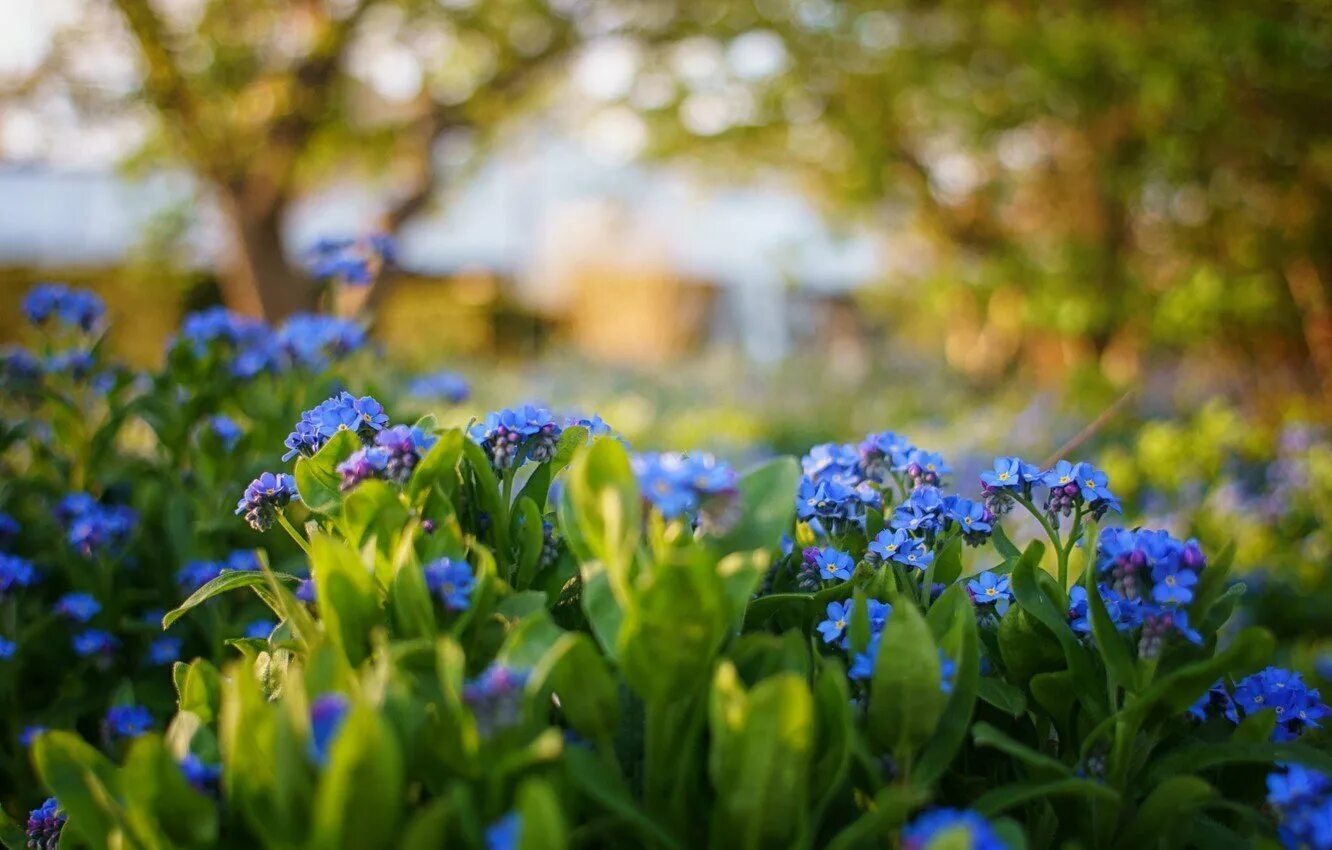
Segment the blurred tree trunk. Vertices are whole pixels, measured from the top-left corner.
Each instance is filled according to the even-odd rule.
[[[312,310],[315,306],[315,290],[308,278],[288,261],[282,239],[282,227],[286,204],[273,204],[257,212],[249,209],[242,199],[227,196],[223,203],[232,242],[231,253],[221,270],[221,285],[226,303],[233,310],[278,322],[294,313]]]

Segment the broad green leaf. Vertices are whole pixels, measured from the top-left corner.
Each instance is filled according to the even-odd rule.
[[[301,501],[309,510],[326,515],[336,514],[342,502],[341,479],[336,467],[362,446],[358,434],[348,430],[340,430],[311,457],[297,457],[294,469],[294,476]]]
[[[781,593],[766,595],[750,601],[746,608],[744,623],[744,631],[751,631],[763,628],[769,620],[782,614],[789,615],[795,622],[803,625],[812,607],[813,597],[805,593]]]
[[[374,580],[358,553],[339,540],[324,534],[316,534],[311,542],[311,563],[319,611],[329,635],[352,666],[358,665],[368,656],[370,630],[383,621]]]
[[[327,765],[321,773],[315,800],[311,847],[350,850],[386,850],[395,846],[404,800],[404,770],[398,742],[383,719],[369,705],[353,705],[331,745]]]
[[[1131,826],[1121,843],[1124,848],[1139,848],[1153,845],[1164,846],[1176,846],[1180,837],[1191,824],[1193,814],[1217,796],[1217,790],[1208,783],[1194,776],[1172,776],[1153,789],[1140,806]]]
[[[686,559],[684,562],[658,564],[646,585],[637,589],[632,605],[625,611],[618,635],[618,659],[625,681],[648,703],[676,700],[680,695],[700,692],[710,678],[713,660],[729,628],[730,616],[721,581],[709,562]]]
[[[585,561],[580,564],[582,586],[581,597],[581,606],[594,635],[608,657],[615,661],[619,655],[619,637],[625,614],[611,587],[610,578],[602,565],[595,561]]]
[[[769,570],[770,564],[769,555],[766,550],[756,550],[734,552],[721,559],[716,568],[723,585],[724,592],[731,614],[730,619],[738,628],[742,626],[748,604]]]
[[[168,628],[187,612],[217,596],[241,588],[265,588],[268,582],[262,572],[253,570],[224,570],[221,574],[193,592],[181,605],[166,614],[162,621],[162,629]],[[300,582],[297,577],[281,573],[275,573],[279,580],[293,584]]]
[[[1206,569],[1202,570],[1190,608],[1190,622],[1199,623],[1206,619],[1212,606],[1226,590],[1235,556],[1236,548],[1233,542],[1225,547],[1220,554],[1209,560]]]
[[[901,761],[906,761],[911,753],[928,740],[937,726],[947,698],[942,690],[940,664],[937,647],[923,616],[908,600],[901,598],[894,607],[882,634],[871,682],[867,724],[871,739],[880,747],[890,750]]]
[[[109,760],[75,734],[62,731],[48,731],[39,735],[33,747],[33,759],[37,772],[43,783],[59,801],[69,819],[64,829],[95,850],[107,848],[114,833],[122,829],[122,810],[119,801],[119,784],[116,770]]]
[[[1039,673],[1066,669],[1066,661],[1059,643],[1051,631],[1019,605],[1011,605],[1000,622],[997,634],[997,645],[1009,678],[1015,682],[1026,682]]]
[[[978,695],[981,700],[1007,714],[1015,718],[1020,717],[1026,710],[1026,696],[1022,690],[1000,679],[988,677],[984,677],[979,680],[978,687]]]
[[[733,552],[762,548],[775,549],[780,543],[781,536],[791,525],[795,511],[795,495],[801,474],[799,466],[794,458],[784,456],[770,460],[745,472],[740,478],[738,485],[741,505],[741,517],[735,526],[716,541],[722,551]]]
[[[218,816],[216,805],[188,783],[177,762],[165,748],[160,737],[154,733],[136,738],[131,745],[123,770],[122,788],[126,798],[126,817],[130,831],[140,836],[147,846],[153,840],[164,840],[175,846],[210,846],[217,840]]]
[[[566,633],[561,635],[549,652],[542,658],[533,673],[533,680],[543,682],[558,698],[561,711],[575,731],[591,741],[605,741],[613,738],[618,725],[619,703],[618,681],[589,637],[580,633]]]
[[[803,678],[786,672],[764,680],[746,694],[733,665],[723,661],[714,679],[709,715],[712,744],[709,756],[709,773],[718,798],[713,813],[711,836],[722,846],[756,848],[776,845],[806,831],[807,799],[814,724],[813,698]]]
[[[1061,734],[1068,733],[1072,719],[1073,710],[1078,701],[1077,688],[1072,674],[1068,670],[1046,672],[1032,676],[1028,684],[1034,701],[1053,719]]]
[[[441,434],[436,442],[415,467],[406,489],[409,499],[416,505],[423,496],[438,486],[450,498],[458,486],[458,467],[462,456],[465,437],[460,429],[451,429]]]
[[[933,581],[947,585],[952,585],[961,576],[963,567],[961,555],[962,545],[961,538],[954,537],[937,556],[934,563]]]
[[[422,567],[412,559],[397,570],[389,590],[388,603],[395,629],[398,635],[404,638],[435,638],[436,624],[433,601],[426,584]]]
[[[576,454],[570,466],[567,488],[573,509],[573,521],[578,529],[577,535],[595,559],[604,564],[620,605],[625,605],[629,588],[631,563],[641,535],[642,519],[642,498],[624,446],[612,437],[593,440],[590,447]]]
[[[528,615],[522,619],[509,631],[497,656],[497,660],[511,667],[529,669],[538,664],[553,648],[565,632],[556,625],[544,609]]]
[[[1021,557],[1022,552],[1010,539],[1001,524],[997,523],[993,524],[991,539],[996,549],[1003,558],[1006,563],[1014,563]]]
[[[518,788],[515,807],[520,824],[518,850],[564,850],[568,843],[568,829],[558,797],[545,781],[533,778],[525,781]]]
[[[374,538],[380,551],[388,553],[409,517],[408,509],[403,504],[396,488],[385,481],[369,480],[362,482],[345,495],[342,505],[343,519],[343,528],[351,545],[359,548]]]
[[[186,667],[178,681],[178,706],[180,711],[190,712],[199,717],[201,721],[208,723],[217,717],[221,702],[221,677],[216,668],[205,659],[197,659]]]

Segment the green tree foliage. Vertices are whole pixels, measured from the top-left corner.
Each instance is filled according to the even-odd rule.
[[[927,285],[910,287],[910,299],[950,313],[959,328],[944,340],[954,364],[984,376],[1068,342],[1127,377],[1135,371],[1130,357],[1149,347],[1222,349],[1246,360],[1298,362],[1310,356],[1325,382],[1332,374],[1328,301],[1332,283],[1332,248],[1326,236],[1332,217],[1332,95],[1323,83],[1332,52],[1332,20],[1323,4],[1160,2],[1117,4],[811,2],[807,0],[739,1],[714,5],[706,36],[657,54],[643,64],[640,83],[723,56],[720,73],[690,79],[651,109],[659,153],[692,152],[705,137],[728,168],[775,165],[817,189],[838,209],[872,214],[892,237],[893,276]],[[761,46],[784,57],[774,73],[754,72],[735,60]]]

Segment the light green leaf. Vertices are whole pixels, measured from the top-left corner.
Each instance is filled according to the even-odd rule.
[[[947,699],[941,688],[941,673],[937,647],[923,616],[907,599],[899,598],[884,628],[871,681],[868,726],[871,739],[879,746],[892,752],[901,761],[906,761],[914,751],[928,740],[936,728]]]
[[[326,515],[336,514],[342,502],[341,477],[335,468],[362,446],[359,436],[350,430],[340,430],[311,457],[297,457],[294,469],[294,477],[301,500],[309,510]]]

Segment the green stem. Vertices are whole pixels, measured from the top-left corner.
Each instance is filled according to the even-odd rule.
[[[1040,511],[1036,507],[1028,497],[1020,494],[1014,494],[1012,498],[1020,504],[1038,521],[1050,540],[1056,553],[1060,586],[1066,591],[1068,590],[1067,579],[1068,566],[1067,562],[1068,552],[1056,526]],[[1071,537],[1069,546],[1071,549],[1071,541],[1075,538]]]
[[[1081,534],[1082,528],[1083,511],[1080,507],[1075,513],[1069,536],[1062,548],[1058,551],[1059,573],[1059,581],[1061,587],[1066,593],[1068,589],[1069,557]]]
[[[277,515],[279,523],[283,528],[308,557],[312,552],[307,541],[291,524],[282,511],[278,511]]]

